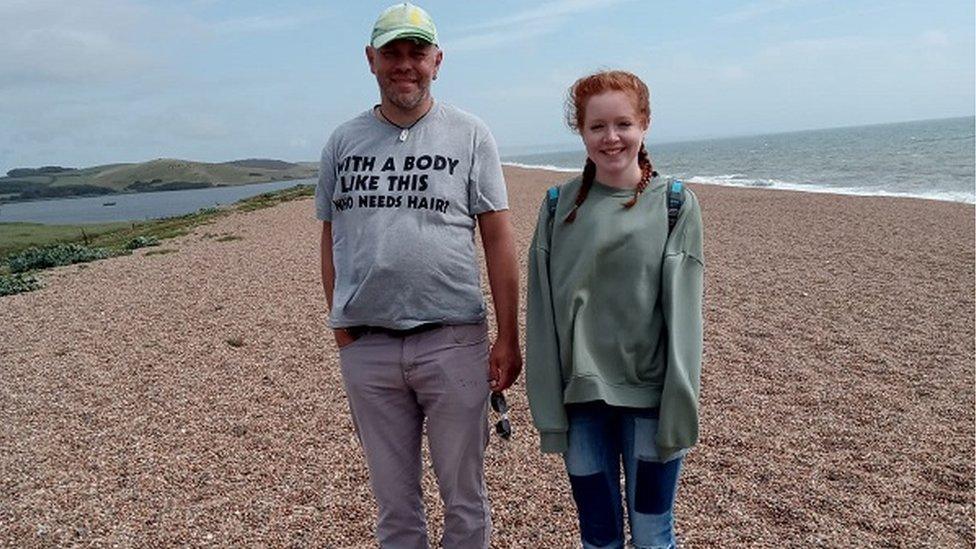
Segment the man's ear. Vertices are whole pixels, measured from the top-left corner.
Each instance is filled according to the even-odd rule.
[[[376,50],[370,45],[366,45],[365,52],[366,56],[371,72],[375,74],[374,62],[376,53]]]
[[[433,80],[436,80],[441,64],[443,60],[443,51],[438,47],[435,62],[435,68],[434,73],[432,77]]]

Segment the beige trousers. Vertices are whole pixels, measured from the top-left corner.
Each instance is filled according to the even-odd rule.
[[[484,477],[484,453],[488,441],[487,400],[490,391],[488,381],[488,345],[486,324],[444,326],[416,334],[401,337],[383,333],[367,333],[340,349],[341,369],[352,415],[369,468],[372,490],[378,506],[376,535],[383,549],[425,549],[429,547],[421,487],[421,440],[425,420],[430,453],[445,511],[444,535],[441,544],[446,549],[469,549],[488,548],[491,526]]]

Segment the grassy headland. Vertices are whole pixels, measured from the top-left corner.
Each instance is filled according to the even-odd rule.
[[[157,159],[146,162],[129,164],[112,164],[78,169],[55,166],[36,168],[19,168],[8,171],[6,177],[0,177],[0,203],[48,198],[185,189],[248,184],[316,177],[317,169],[316,163],[290,163],[278,160],[262,159],[250,159],[219,163],[207,163],[176,159]]]

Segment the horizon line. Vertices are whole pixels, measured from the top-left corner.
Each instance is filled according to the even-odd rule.
[[[704,141],[721,140],[765,136],[776,136],[812,132],[894,125],[922,122],[931,122],[967,118],[976,119],[976,113],[973,114],[931,118],[875,122],[864,124],[819,127],[767,132],[712,135],[702,135],[663,141],[649,140],[647,144],[660,145],[666,145]],[[578,141],[571,142],[559,143],[538,144],[510,147],[525,149],[533,147],[547,148],[577,146],[579,145]],[[504,153],[510,156],[521,156],[535,154],[547,154],[545,153]],[[549,152],[569,152],[569,148],[559,151],[550,150]]]

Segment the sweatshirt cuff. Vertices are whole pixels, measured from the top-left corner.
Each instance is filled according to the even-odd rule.
[[[543,453],[565,453],[568,448],[568,440],[566,432],[544,432],[540,434],[540,448]]]
[[[658,461],[662,463],[666,463],[678,458],[682,458],[688,454],[691,448],[657,446],[658,454]]]

